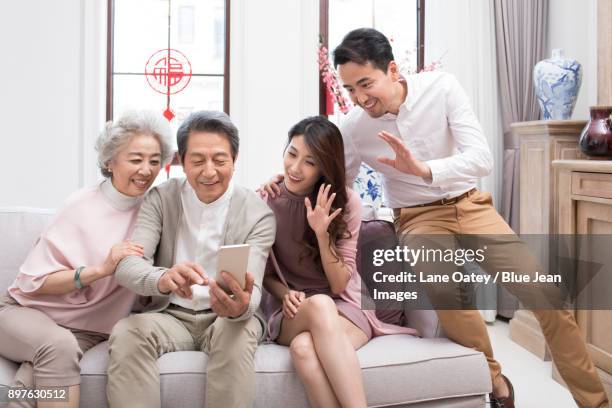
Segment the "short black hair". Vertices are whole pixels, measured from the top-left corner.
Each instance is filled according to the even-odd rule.
[[[231,120],[228,115],[223,112],[215,111],[197,111],[192,113],[186,118],[177,131],[177,142],[178,152],[182,162],[186,153],[189,135],[191,131],[196,131],[217,133],[226,137],[230,143],[232,158],[235,162],[239,148],[239,139],[238,130]]]
[[[333,51],[334,67],[350,62],[364,65],[371,62],[374,67],[387,73],[389,63],[394,60],[394,57],[390,43],[383,33],[371,28],[359,28],[348,33],[343,39],[340,45]]]

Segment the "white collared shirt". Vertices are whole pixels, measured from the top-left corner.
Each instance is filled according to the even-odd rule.
[[[406,77],[407,96],[397,115],[388,113],[379,118],[372,118],[358,105],[351,110],[341,127],[344,142],[348,185],[352,185],[358,173],[361,162],[366,163],[381,175],[385,205],[392,208],[408,207],[457,196],[475,187],[478,180],[492,172],[493,159],[481,127],[461,86],[453,75],[441,72],[426,72]],[[430,166],[432,173],[431,180],[403,173],[376,160],[378,156],[396,157],[393,150],[376,135],[383,130],[400,137],[414,156]]]
[[[214,202],[207,204],[200,201],[190,184],[185,180],[181,193],[181,203],[183,210],[176,243],[175,264],[186,262],[195,262],[201,266],[209,277],[216,279],[219,247],[223,244],[223,237],[233,189],[233,182],[231,181],[225,193]],[[193,293],[193,299],[182,298],[174,294],[170,294],[170,302],[193,310],[202,310],[210,308],[210,302],[209,287],[195,284],[190,287]]]

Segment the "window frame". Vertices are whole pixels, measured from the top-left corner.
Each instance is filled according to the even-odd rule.
[[[106,121],[112,120],[113,116],[113,79],[114,47],[114,6],[115,0],[107,0],[107,41],[106,80]],[[224,0],[225,6],[224,12],[225,18],[225,31],[224,46],[225,52],[224,56],[223,83],[223,111],[229,115],[230,109],[230,34],[231,27],[230,24],[230,18],[231,0]]]
[[[417,71],[421,71],[424,67],[424,61],[425,49],[424,45],[425,41],[425,0],[416,0],[417,8]],[[328,37],[329,31],[329,0],[320,0],[320,5],[319,9],[320,13],[319,26],[319,33],[324,46],[329,49]],[[319,115],[326,115],[326,86],[319,74]]]

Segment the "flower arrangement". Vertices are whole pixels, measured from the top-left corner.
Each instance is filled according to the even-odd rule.
[[[433,61],[426,65],[420,70],[412,68],[415,64],[412,63],[414,56],[416,52],[416,48],[412,50],[406,50],[403,59],[398,63],[400,71],[403,75],[410,75],[422,72],[429,72],[438,70],[443,68],[442,59],[446,53],[438,59]]]
[[[345,114],[349,111],[352,106],[352,104],[348,98],[344,95],[343,90],[339,83],[338,74],[330,62],[328,55],[328,50],[321,41],[319,44],[318,57],[319,69],[322,79],[322,80],[326,87],[328,98],[328,103],[331,103],[331,107],[335,103],[337,104],[341,112]]]

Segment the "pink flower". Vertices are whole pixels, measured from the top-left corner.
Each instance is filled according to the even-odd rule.
[[[416,54],[417,49],[415,48],[412,50],[407,50],[402,60],[399,64],[401,72],[406,75],[410,75],[415,74],[421,72],[427,72],[434,71],[438,70],[442,68],[442,60],[446,52],[439,59],[435,60],[424,66],[421,70],[417,70],[411,67],[417,65],[413,62]]]
[[[327,92],[329,93],[332,101],[337,104],[341,112],[346,113],[349,111],[352,105],[343,93],[343,89],[339,83],[338,74],[331,64],[328,57],[328,50],[321,42],[319,45],[318,58],[319,68],[323,83],[325,84]]]

